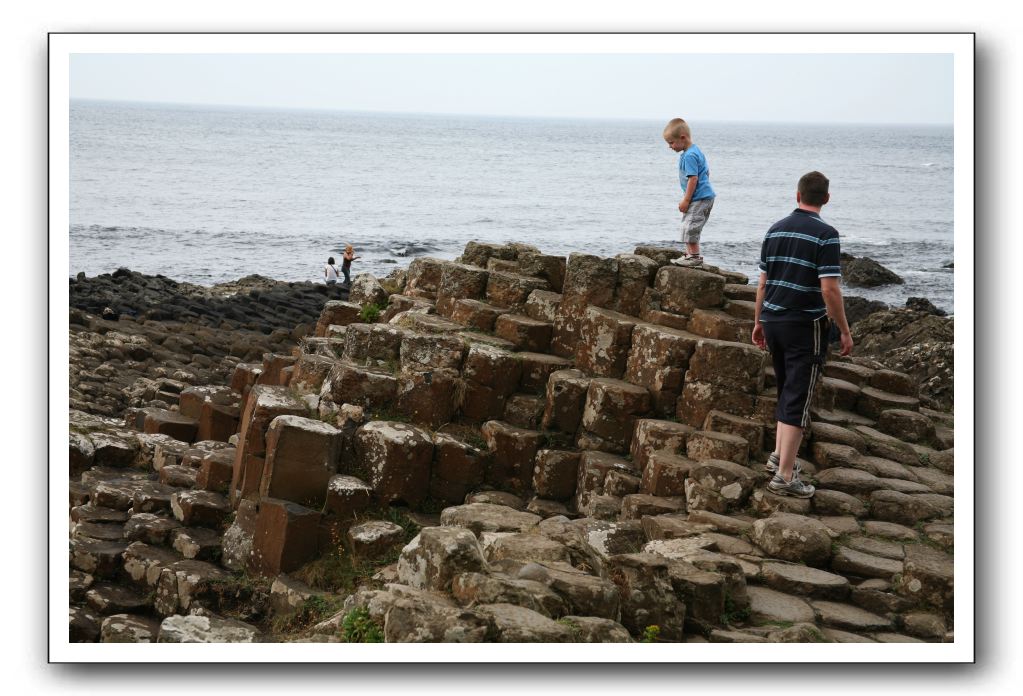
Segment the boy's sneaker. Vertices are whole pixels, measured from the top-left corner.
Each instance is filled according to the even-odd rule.
[[[778,495],[800,498],[809,498],[814,495],[815,489],[814,485],[807,484],[801,481],[798,476],[794,474],[790,482],[785,482],[783,478],[776,473],[768,485],[769,491]]]
[[[765,470],[770,473],[777,473],[780,465],[779,458],[776,453],[772,453],[765,464]],[[803,470],[799,459],[796,459],[794,466],[794,472],[798,475]]]
[[[687,254],[672,261],[673,264],[685,267],[691,267],[698,266],[703,264],[703,257],[700,255],[691,255]]]

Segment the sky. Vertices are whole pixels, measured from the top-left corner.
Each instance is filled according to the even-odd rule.
[[[577,54],[557,55],[523,54],[73,54],[70,67],[70,98],[332,110],[579,118],[660,119],[677,115],[691,120],[840,123],[951,124],[953,112],[953,62],[951,54]]]

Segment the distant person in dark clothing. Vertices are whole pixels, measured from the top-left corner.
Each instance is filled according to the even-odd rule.
[[[346,245],[343,257],[341,271],[345,278],[344,284],[346,288],[351,286],[351,282],[350,273],[352,261],[361,257],[355,255],[353,247],[351,244]]]
[[[328,285],[335,285],[340,277],[340,273],[334,265],[335,261],[334,257],[329,257],[324,268],[324,273],[325,283]]]
[[[777,382],[776,445],[764,468],[775,474],[767,487],[773,493],[807,499],[814,494],[814,487],[800,480],[795,458],[804,432],[810,423],[809,410],[814,388],[823,368],[832,327],[838,330],[842,356],[851,354],[853,342],[845,315],[841,290],[840,243],[837,230],[820,219],[820,210],[830,199],[828,178],[816,170],[800,177],[796,193],[797,207],[792,214],[776,223],[768,230],[762,246],[752,342],[770,351]]]

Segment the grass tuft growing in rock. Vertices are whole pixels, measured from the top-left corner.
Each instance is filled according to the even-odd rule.
[[[720,618],[721,623],[726,626],[730,626],[744,623],[749,619],[751,611],[749,606],[738,608],[730,595],[726,594],[724,600],[724,612]]]
[[[282,634],[297,633],[337,613],[343,607],[344,599],[340,596],[333,596],[327,597],[319,595],[314,595],[307,600],[299,611],[291,615],[283,617],[275,617],[272,622],[271,627],[273,634]]]
[[[386,304],[382,307],[374,303],[369,303],[362,306],[359,316],[362,321],[366,323],[375,323],[380,316],[382,310],[386,308]]]
[[[372,620],[367,609],[359,606],[350,612],[342,619],[342,637],[345,642],[356,643],[383,643],[384,639],[382,628]]]
[[[652,643],[659,642],[659,637],[661,629],[658,625],[649,625],[644,630],[641,638],[639,642],[644,643]]]
[[[557,619],[557,623],[562,625],[569,629],[573,637],[573,642],[580,642],[582,635],[581,630],[577,623],[566,617]]]

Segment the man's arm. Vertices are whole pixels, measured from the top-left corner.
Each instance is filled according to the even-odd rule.
[[[678,206],[681,213],[686,213],[690,204],[698,182],[698,177],[693,175],[687,176],[687,182],[685,194],[683,199]]]
[[[845,356],[849,355],[853,348],[853,342],[845,314],[840,284],[840,278],[835,276],[820,278],[821,289],[828,315],[835,323],[839,329],[841,346],[840,355]]]
[[[766,349],[766,341],[763,332],[763,328],[760,322],[760,318],[766,287],[766,273],[761,272],[756,293],[755,307],[754,326],[752,334],[752,339],[753,343],[762,349]]]

